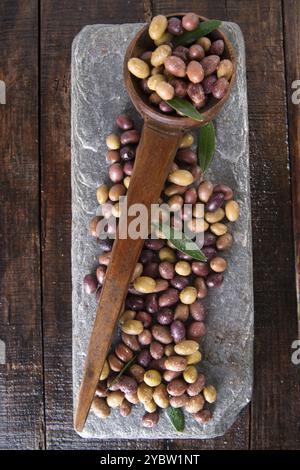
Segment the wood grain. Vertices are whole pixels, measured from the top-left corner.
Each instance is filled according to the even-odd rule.
[[[284,40],[285,62],[286,81],[288,117],[289,141],[289,149],[291,169],[292,185],[292,193],[294,232],[295,263],[297,307],[298,313],[298,339],[300,339],[300,113],[299,92],[297,92],[297,102],[293,104],[292,96],[296,91],[294,82],[298,80],[296,84],[298,91],[300,87],[300,30],[299,26],[300,16],[300,2],[296,0],[283,0],[284,26]]]
[[[296,368],[291,362],[291,345],[297,334],[292,228],[291,191],[289,177],[286,117],[285,75],[281,2],[276,0],[263,1],[227,0],[228,18],[238,23],[245,34],[247,61],[249,109],[253,238],[255,310],[255,359],[254,390],[251,411],[251,448],[262,449],[299,448],[299,421],[300,411],[299,374]]]
[[[6,104],[0,104],[1,165],[0,180],[0,222],[1,226],[0,243],[0,339],[6,343],[6,361],[0,367],[0,449],[32,449],[44,447],[43,372],[40,291],[39,193],[38,109],[38,4],[37,0],[17,1],[3,0],[0,5],[0,35],[1,43],[0,66],[0,79],[6,83]]]
[[[41,19],[41,104],[42,108],[41,133],[42,163],[42,191],[43,267],[44,354],[45,360],[45,390],[47,430],[46,434],[47,448],[104,448],[164,448],[164,441],[153,443],[145,441],[109,441],[83,440],[73,430],[73,422],[71,354],[72,329],[71,308],[70,238],[71,234],[70,175],[70,57],[72,40],[84,25],[96,23],[119,23],[143,21],[143,3],[128,3],[129,7],[125,9],[123,1],[91,1],[83,3],[79,0],[73,2],[57,0],[46,0],[42,2]]]

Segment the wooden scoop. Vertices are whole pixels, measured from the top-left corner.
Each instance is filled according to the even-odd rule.
[[[218,114],[228,97],[235,78],[235,61],[232,47],[224,33],[217,29],[210,35],[217,39],[223,39],[225,44],[224,57],[228,58],[234,63],[234,72],[227,93],[222,100],[212,100],[209,106],[201,112],[203,119],[202,123],[186,117],[171,116],[162,113],[148,103],[148,99],[141,90],[140,81],[134,77],[128,72],[127,63],[131,57],[139,57],[141,53],[152,48],[153,44],[148,34],[148,26],[146,26],[134,37],[127,50],[124,62],[124,74],[126,87],[133,104],[144,119],[144,124],[139,145],[137,149],[133,173],[127,195],[128,207],[136,203],[143,203],[149,209],[152,203],[157,203],[164,185],[184,131],[208,123]],[[143,239],[128,239],[116,239],[113,246],[111,261],[107,269],[106,275],[97,309],[96,316],[90,340],[86,359],[84,373],[79,393],[75,422],[75,430],[82,431],[93,399],[101,371],[103,367],[119,315],[122,308],[130,281],[144,243]],[[175,14],[170,16],[183,16],[183,14]],[[129,226],[131,218],[129,216],[127,220]],[[204,17],[199,17],[202,22]]]

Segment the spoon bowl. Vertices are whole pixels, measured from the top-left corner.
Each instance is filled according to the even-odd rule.
[[[206,106],[199,111],[203,117],[203,121],[199,121],[183,116],[170,115],[162,112],[157,108],[149,103],[148,97],[143,91],[140,85],[140,80],[131,74],[128,69],[127,64],[130,58],[139,57],[143,52],[153,49],[153,42],[148,33],[148,25],[146,25],[134,36],[127,49],[124,61],[124,78],[127,91],[136,109],[142,116],[145,121],[149,120],[156,121],[162,125],[175,128],[190,129],[201,126],[206,124],[215,118],[221,110],[228,98],[235,81],[236,71],[236,61],[233,46],[224,32],[219,29],[212,31],[209,35],[213,40],[222,39],[224,42],[224,51],[221,58],[232,60],[233,68],[233,72],[226,94],[222,99],[218,100],[211,95]],[[170,15],[166,15],[168,18],[173,17],[183,17],[186,13],[177,13]],[[205,17],[199,16],[200,22],[208,20]]]

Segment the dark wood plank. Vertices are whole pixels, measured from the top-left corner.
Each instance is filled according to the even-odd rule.
[[[0,449],[35,449],[44,447],[43,376],[40,288],[39,194],[38,108],[38,0],[18,1],[3,0],[0,5],[0,34],[1,44],[0,67],[0,79],[5,82],[7,91],[6,104],[0,104],[1,165],[0,180],[1,193],[0,208],[1,233],[0,240],[0,339],[6,343],[6,362],[0,365]]]
[[[286,118],[285,83],[285,73],[283,49],[282,16],[281,2],[277,0],[265,0],[241,1],[227,0],[228,18],[240,24],[245,36],[247,56],[250,133],[252,208],[254,263],[255,317],[255,372],[251,419],[251,448],[259,449],[299,448],[300,391],[299,386],[299,373],[291,361],[291,345],[297,334],[292,226],[291,196],[289,178]],[[295,35],[290,44],[295,52]],[[295,29],[300,21],[295,18]]]
[[[51,449],[56,448],[124,448],[164,448],[164,441],[151,442],[145,441],[109,441],[83,440],[73,431],[71,355],[72,322],[71,317],[71,284],[70,261],[71,212],[70,201],[70,62],[71,44],[74,37],[85,24],[102,23],[121,23],[142,21],[144,12],[142,2],[107,1],[100,2],[96,0],[83,3],[81,0],[71,2],[64,0],[42,1],[41,21],[41,94],[42,116],[41,142],[42,152],[42,190],[43,264],[44,268],[43,279],[44,340],[45,354],[45,386],[47,433],[47,447]]]
[[[171,442],[170,447],[174,449],[247,449],[249,441],[249,407],[247,407],[241,414],[229,431],[222,437],[211,440],[175,440]],[[225,20],[227,19],[226,0],[219,0],[212,2],[208,0],[197,0],[192,1],[188,0],[183,1],[181,0],[156,0],[153,2],[154,14],[161,13],[168,13],[186,11],[193,11],[209,18],[215,18]]]
[[[297,306],[298,312],[298,337],[300,340],[300,115],[299,92],[296,91],[294,82],[300,79],[300,30],[299,26],[300,16],[300,2],[296,0],[283,0],[284,28],[284,33],[286,73],[287,104],[288,110],[289,136],[289,146],[291,167],[293,211],[294,225],[295,261]],[[296,92],[297,94],[294,98],[294,103],[291,96]],[[300,82],[296,84],[298,91],[300,86]]]

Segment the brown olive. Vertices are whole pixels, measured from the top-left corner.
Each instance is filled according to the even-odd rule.
[[[217,55],[211,55],[203,58],[200,62],[203,68],[205,77],[212,74],[216,71],[218,66],[220,62],[220,57]]]
[[[153,358],[153,359],[157,360],[162,358],[164,354],[164,347],[160,342],[156,341],[152,341],[150,345],[150,353]]]
[[[205,52],[203,48],[200,44],[193,44],[189,49],[189,58],[192,60],[197,60],[199,61],[205,57]]]
[[[108,362],[111,370],[118,372],[123,368],[124,364],[120,359],[118,359],[116,355],[112,353],[108,355]]]
[[[112,182],[116,183],[120,183],[122,180],[124,176],[123,170],[121,165],[118,163],[113,163],[109,168],[109,176]]]
[[[174,88],[175,96],[182,97],[182,98],[186,96],[187,94],[187,89],[188,83],[183,80],[176,78],[175,80],[175,78],[171,80],[171,83]]]
[[[171,74],[176,77],[184,77],[186,74],[186,65],[184,61],[180,58],[176,56],[172,55],[167,58],[164,63],[165,69]]]
[[[220,99],[222,99],[225,95],[229,86],[229,82],[227,81],[225,77],[221,77],[215,82],[212,88],[212,94],[215,98]]]
[[[166,369],[168,370],[177,372],[182,371],[186,368],[187,364],[187,360],[186,358],[182,356],[178,356],[174,355],[167,358],[165,362]]]
[[[185,406],[185,410],[189,413],[196,413],[202,409],[204,405],[204,399],[202,395],[198,395],[196,396],[190,397],[190,398]]]
[[[177,378],[178,379],[174,379],[168,383],[167,388],[169,395],[174,396],[179,396],[183,394],[186,391],[187,385],[183,379]]]
[[[193,13],[188,13],[182,17],[182,25],[184,29],[188,31],[192,31],[197,28],[197,27],[199,24],[199,16]]]
[[[197,161],[197,156],[195,152],[193,150],[189,149],[180,149],[176,154],[176,160],[180,162],[189,164],[190,165],[194,165]],[[189,188],[192,189],[196,189],[194,188]]]
[[[177,46],[173,51],[173,55],[180,58],[186,63],[188,62],[189,58],[189,50],[187,47],[183,46]]]
[[[99,382],[96,389],[95,394],[98,397],[102,398],[107,396],[107,385],[106,387],[105,382]]]
[[[195,60],[192,60],[188,65],[186,71],[186,73],[188,77],[191,82],[196,84],[201,82],[203,80],[204,76],[204,71],[201,64]]]
[[[142,424],[144,427],[151,428],[156,426],[159,420],[159,415],[157,411],[154,412],[145,414],[142,419]]]
[[[163,344],[168,344],[172,343],[173,339],[170,333],[170,329],[166,326],[160,325],[154,325],[152,328],[152,334],[154,338],[158,341]]]
[[[152,316],[148,313],[143,311],[139,311],[136,315],[136,317],[135,318],[143,323],[143,325],[145,328],[149,328],[149,327],[152,323]]]
[[[96,414],[96,416],[103,419],[109,416],[110,414],[110,408],[106,402],[105,399],[97,397],[93,400],[91,407],[92,411]]]
[[[205,103],[205,96],[203,88],[201,84],[199,83],[189,83],[188,87],[187,92],[189,96],[196,106],[199,107],[203,106]]]
[[[129,370],[130,374],[134,377],[137,382],[138,383],[142,383],[143,381],[145,370],[143,367],[138,364],[133,364],[130,368]]]
[[[213,54],[220,56],[223,54],[224,50],[224,42],[222,39],[218,39],[218,40],[212,42],[209,52],[210,54],[215,55]]]
[[[151,343],[152,339],[152,335],[150,331],[151,330],[144,329],[143,332],[138,335],[138,339],[141,345],[144,346],[149,345]]]
[[[194,285],[197,290],[197,297],[198,299],[202,299],[206,297],[208,292],[206,284],[203,278],[198,276],[194,282]]]
[[[206,409],[205,410],[201,410],[194,414],[193,413],[193,417],[198,423],[202,424],[206,423],[210,421],[212,417],[211,411]]]
[[[163,374],[163,379],[167,382],[169,382],[174,379],[178,377],[182,374],[182,371],[175,371],[165,370]]]
[[[176,306],[174,316],[174,320],[179,320],[183,322],[184,322],[188,319],[189,313],[189,306],[181,303],[180,303]],[[193,304],[190,306],[191,307]]]
[[[116,119],[116,123],[119,128],[123,130],[129,130],[133,128],[134,127],[134,123],[130,116],[127,114],[120,114]],[[153,51],[148,51],[142,55],[144,55],[148,54],[148,59],[150,59],[152,52]],[[143,60],[147,60],[145,58],[139,57]]]
[[[179,396],[174,396],[170,397],[170,405],[174,408],[179,408],[183,407],[188,403],[189,399],[188,395],[185,393]]]
[[[127,417],[131,412],[132,408],[132,404],[128,401],[125,399],[124,399],[120,406],[120,413],[122,417]]]
[[[132,404],[139,404],[140,401],[136,392],[134,393],[125,394],[125,399]]]
[[[195,340],[193,339],[197,340],[203,336],[205,335],[206,331],[205,324],[201,321],[194,321],[188,326],[187,333],[187,337],[190,339]]]
[[[104,266],[99,266],[96,271],[96,276],[99,284],[101,285],[103,284],[106,272],[106,267]]]
[[[118,380],[119,389],[124,393],[126,394],[129,393],[135,393],[137,390],[137,382],[134,378],[129,376],[123,375]]]
[[[140,349],[140,345],[138,341],[137,336],[129,335],[123,332],[121,332],[121,337],[124,343],[133,351],[137,351]]]
[[[131,349],[123,343],[121,342],[119,343],[118,343],[115,349],[115,353],[118,358],[125,363],[131,360],[133,356],[133,353]]]
[[[231,248],[233,242],[233,238],[231,234],[228,232],[223,235],[217,238],[216,246],[218,250],[223,251],[227,250],[230,248]]]
[[[204,307],[200,300],[197,299],[194,303],[189,306],[190,313],[194,320],[198,321],[202,321],[204,320],[206,316],[206,312]]]
[[[184,199],[185,204],[195,204],[197,201],[197,193],[195,188],[190,188],[185,192]]]
[[[204,389],[205,383],[206,382],[204,374],[199,373],[198,376],[197,380],[193,383],[188,385],[187,390],[188,395],[190,396],[194,396],[199,395],[202,390]]]

